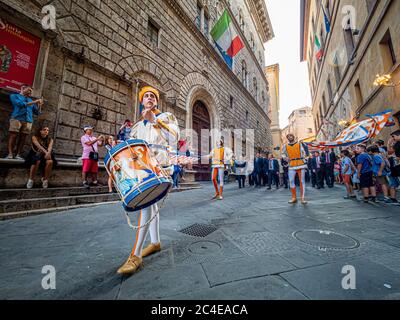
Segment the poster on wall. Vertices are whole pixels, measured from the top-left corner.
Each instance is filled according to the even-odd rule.
[[[36,67],[41,43],[41,39],[8,22],[1,18],[0,19],[0,88],[2,88],[13,91],[19,91],[22,84],[33,85]]]

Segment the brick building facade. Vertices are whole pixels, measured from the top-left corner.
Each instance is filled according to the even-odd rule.
[[[398,35],[400,31],[400,22],[399,18],[400,2],[396,0],[346,0],[325,1],[302,0],[301,5],[301,60],[308,62],[313,112],[318,140],[334,139],[339,132],[349,123],[353,120],[364,120],[367,114],[372,114],[380,112],[386,109],[392,109],[397,123],[400,117],[400,86],[394,87],[375,86],[374,81],[377,75],[390,74],[395,84],[400,82],[400,43]],[[316,59],[315,40],[317,35],[323,50],[323,55],[321,59]],[[394,128],[385,128],[379,138],[387,140]],[[324,20],[324,12],[330,22],[330,31],[328,34]]]
[[[194,121],[193,107],[203,108],[202,112],[209,115],[209,119],[203,119],[205,127],[223,129],[255,129],[255,147],[265,149],[271,147],[270,119],[267,114],[269,101],[267,81],[263,72],[264,64],[264,51],[263,44],[274,36],[264,1],[258,0],[237,1],[129,0],[118,1],[108,0],[57,0],[50,3],[57,10],[56,30],[43,30],[41,22],[43,18],[42,7],[49,1],[0,0],[0,17],[4,23],[11,23],[39,37],[41,44],[35,76],[33,96],[38,97],[43,96],[46,102],[42,115],[36,118],[34,127],[43,122],[49,125],[55,139],[55,151],[58,157],[76,159],[82,154],[80,140],[83,125],[90,124],[94,126],[96,134],[115,135],[119,127],[126,118],[138,120],[137,89],[146,84],[156,86],[161,92],[160,110],[173,112],[177,116],[181,129],[192,129]],[[209,33],[225,7],[229,10],[236,28],[244,41],[245,47],[236,58],[233,70],[229,69],[215,48]],[[0,89],[1,154],[6,154],[6,143],[9,115],[12,109],[8,99],[8,91]]]

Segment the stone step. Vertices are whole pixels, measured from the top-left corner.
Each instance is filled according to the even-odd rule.
[[[171,189],[171,193],[178,192],[182,192],[191,190],[195,190],[202,189],[202,186],[198,185],[200,186],[187,187],[183,187],[181,186],[177,189]]]
[[[90,207],[94,207],[107,204],[119,203],[121,201],[109,201],[111,202],[106,202],[85,204],[75,205],[63,207],[59,207],[43,209],[31,210],[25,210],[16,212],[4,213],[0,213],[0,221],[3,220],[8,220],[26,217],[30,216],[34,216],[49,213],[59,212],[63,211],[63,212],[75,209]]]
[[[119,196],[115,193],[112,194],[108,193],[103,194],[97,194],[81,195],[61,197],[39,198],[25,199],[23,201],[16,199],[6,200],[0,201],[0,213],[8,213],[24,211],[44,209],[60,207],[65,207],[83,204],[95,203],[104,202],[115,201],[119,200]]]
[[[53,212],[57,212],[86,207],[96,206],[101,204],[116,203],[120,203],[120,196],[116,193],[111,194],[107,192],[108,187],[92,187],[89,189],[79,187],[73,188],[60,188],[38,189],[28,189],[0,190],[0,220],[5,220],[30,216]],[[182,192],[192,190],[201,189],[202,185],[195,183],[187,183],[182,185],[179,189],[171,189],[171,193]],[[8,199],[4,200],[5,195]]]
[[[185,182],[181,182],[178,184],[182,187],[188,188],[193,187],[198,187],[201,185],[197,182],[191,181],[183,181]]]
[[[0,200],[23,199],[45,198],[62,197],[82,195],[98,194],[107,193],[109,187],[103,186],[97,187],[91,187],[90,189],[86,189],[82,187],[55,188],[41,189],[43,188],[23,189],[0,189]]]

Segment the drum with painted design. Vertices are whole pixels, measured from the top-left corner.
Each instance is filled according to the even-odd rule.
[[[108,173],[111,177],[123,203],[123,206],[126,211],[137,211],[148,207],[164,198],[167,194],[172,186],[172,182],[168,175],[162,168],[154,156],[147,143],[143,140],[132,139],[119,144],[110,150],[105,158],[104,162]]]

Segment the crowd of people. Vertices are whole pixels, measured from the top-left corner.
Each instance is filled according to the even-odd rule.
[[[307,158],[307,167],[305,171],[305,180],[315,189],[333,188],[335,184],[345,185],[346,190],[345,199],[357,199],[356,191],[361,193],[364,202],[379,202],[378,198],[379,194],[385,203],[398,204],[397,191],[400,186],[400,130],[393,132],[387,144],[382,140],[378,140],[367,145],[361,144],[338,150],[312,151]],[[243,159],[233,159],[232,171],[238,183],[239,189],[245,188],[247,185],[256,188],[266,187],[267,190],[271,190],[273,185],[276,189],[282,188],[289,189],[289,161],[288,157],[281,157],[278,161],[273,154],[258,152],[254,160],[252,168],[249,172],[250,162]],[[299,177],[296,177],[296,185],[300,185]]]
[[[306,160],[305,181],[310,183],[312,187],[318,189],[333,188],[335,183],[342,184],[346,187],[345,199],[356,199],[356,191],[362,192],[364,202],[377,202],[380,193],[384,202],[398,204],[397,191],[400,186],[400,130],[392,133],[390,138],[386,145],[382,139],[368,145],[361,144],[338,150],[313,150]],[[10,98],[13,108],[10,121],[7,159],[13,159],[24,160],[29,169],[29,176],[26,186],[29,189],[33,188],[36,174],[40,169],[42,187],[47,188],[49,184],[49,178],[57,163],[53,149],[53,140],[48,126],[41,125],[31,139],[31,147],[28,154],[24,159],[21,155],[26,138],[31,133],[34,114],[40,114],[44,102],[43,99],[32,100],[32,87],[24,85],[19,93],[12,94]],[[256,188],[266,187],[267,190],[283,188],[289,189],[289,161],[288,157],[275,158],[274,154],[265,152],[258,152],[253,163],[243,157],[237,159],[233,157],[228,170],[224,169],[224,175],[217,178],[227,180],[230,171],[234,174],[238,183],[239,189],[245,188],[247,184]],[[130,138],[133,124],[128,118],[120,128],[116,136],[94,136],[92,126],[85,126],[81,137],[82,151],[82,183],[85,188],[98,185],[98,176],[99,147],[105,147],[108,151],[118,144]],[[183,164],[178,157],[172,162],[173,168],[172,176],[173,188],[179,188],[179,181],[182,180],[186,169],[191,169],[188,164]],[[178,153],[190,156],[187,139],[179,139],[177,146]],[[109,177],[108,184],[109,192],[113,192],[113,181]],[[300,185],[299,177],[295,176],[296,185]]]

